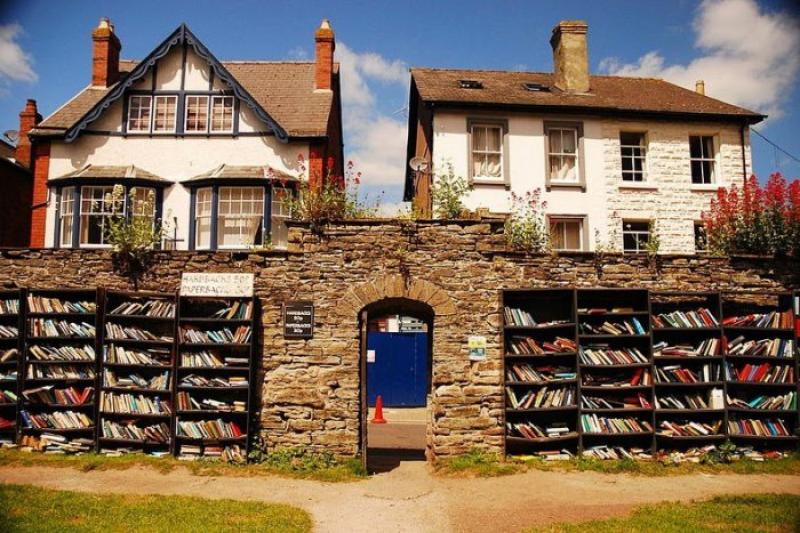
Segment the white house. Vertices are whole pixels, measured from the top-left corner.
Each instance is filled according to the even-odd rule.
[[[538,188],[542,191],[554,247],[563,250],[594,250],[599,242],[632,252],[643,250],[652,221],[661,241],[661,252],[693,252],[703,247],[701,216],[717,188],[741,182],[751,172],[749,126],[764,119],[763,115],[704,96],[702,81],[694,92],[658,79],[589,75],[586,39],[588,26],[582,21],[563,21],[554,28],[551,41],[555,67],[552,73],[412,68],[407,157],[425,159],[425,165],[407,169],[405,195],[424,215],[432,212],[431,187],[444,164],[451,164],[455,173],[468,179],[471,189],[464,204],[471,209],[507,214],[511,208],[511,192],[521,195]]]
[[[33,145],[34,194],[31,237],[32,247],[107,247],[106,226],[115,209],[107,200],[114,184],[122,184],[133,197],[123,208],[126,215],[162,219],[170,230],[164,245],[178,249],[246,249],[271,244],[278,248],[286,246],[286,199],[300,179],[314,179],[342,171],[342,141],[338,65],[333,63],[334,34],[326,20],[315,33],[316,61],[308,62],[219,61],[184,24],[177,28],[145,58],[139,61],[119,60],[120,42],[110,22],[104,18],[93,32],[92,83],[28,132]],[[154,208],[148,210],[143,199],[154,197]]]

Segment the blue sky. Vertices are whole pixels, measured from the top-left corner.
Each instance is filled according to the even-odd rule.
[[[89,82],[91,59],[90,32],[102,15],[110,17],[123,44],[122,58],[142,58],[181,22],[186,22],[219,59],[313,59],[313,32],[322,18],[330,18],[337,35],[337,59],[343,63],[346,151],[365,174],[365,189],[373,196],[384,190],[384,203],[392,204],[400,199],[405,151],[405,112],[409,66],[422,66],[552,71],[552,57],[548,42],[552,26],[561,19],[576,18],[588,20],[591,71],[598,73],[656,76],[692,87],[695,79],[705,79],[707,94],[772,115],[768,122],[756,128],[795,156],[800,156],[800,90],[797,83],[800,66],[800,15],[788,1],[729,0],[650,2],[633,1],[581,2],[567,0],[527,2],[445,1],[339,2],[173,1],[4,1],[0,1],[0,130],[17,129],[17,115],[28,97],[36,98],[45,117]],[[755,170],[762,178],[776,169],[791,177],[800,176],[800,165],[753,135]]]

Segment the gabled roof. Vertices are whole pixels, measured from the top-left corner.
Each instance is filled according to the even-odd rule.
[[[268,180],[273,179],[295,181],[299,179],[269,166],[237,165],[233,165],[223,164],[213,169],[186,180],[182,183],[188,183],[205,181],[209,180],[242,179],[263,179]]]
[[[591,76],[589,94],[566,93],[553,86],[553,73],[417,68],[412,68],[411,74],[421,99],[426,102],[448,105],[514,107],[534,107],[563,112],[580,112],[622,115],[651,114],[689,118],[709,118],[757,123],[764,119],[764,115],[696,93],[660,79],[610,76]],[[474,80],[480,82],[483,88],[462,88],[460,80]],[[527,83],[538,84],[546,90],[530,91],[523,86]]]
[[[207,60],[214,71],[215,77],[226,83],[234,93],[246,105],[274,132],[277,138],[285,142],[290,137],[324,137],[327,133],[328,118],[333,107],[333,91],[315,91],[314,62],[304,62],[218,61],[183,23],[173,33],[142,61],[120,60],[120,81],[108,88],[100,87],[87,87],[38,125],[31,133],[35,135],[64,135],[68,142],[73,139],[136,82],[142,78],[151,68],[175,46],[184,41],[200,56]],[[338,65],[334,65],[334,75],[338,76]]]
[[[59,182],[88,179],[101,179],[132,180],[155,182],[159,182],[168,184],[172,182],[133,165],[124,166],[98,165],[87,164],[77,170],[64,175],[49,179],[48,182]]]

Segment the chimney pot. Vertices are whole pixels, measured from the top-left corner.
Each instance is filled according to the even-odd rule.
[[[335,34],[328,19],[323,19],[319,27],[315,33],[315,88],[321,90],[332,90],[333,68],[333,64],[335,45]]]
[[[554,85],[559,89],[566,92],[585,93],[590,90],[590,82],[587,41],[588,25],[585,21],[577,20],[563,20],[553,28],[550,43],[553,49],[554,71]]]
[[[701,95],[705,95],[705,90],[704,81],[699,79],[696,83],[695,89],[696,93],[700,94]]]
[[[32,167],[32,144],[28,134],[42,119],[38,112],[36,100],[32,99],[28,99],[23,110],[19,113],[19,126],[18,137],[14,157],[17,163],[29,169]]]
[[[114,26],[107,17],[102,17],[99,22],[98,26],[92,31],[93,49],[92,80],[92,86],[109,87],[118,81],[119,77],[119,54],[121,50],[121,44],[117,36],[114,31]]]

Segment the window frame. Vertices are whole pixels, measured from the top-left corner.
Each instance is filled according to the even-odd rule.
[[[719,175],[719,167],[718,163],[719,145],[716,134],[694,133],[688,136],[689,152],[689,169],[690,181],[692,186],[712,186],[720,182]],[[709,162],[711,170],[711,179],[708,181],[695,181],[693,166],[693,162],[699,162],[701,171],[701,179],[704,178],[703,166],[702,163]],[[700,139],[701,157],[692,157],[691,151],[692,139],[696,137]],[[702,155],[705,148],[704,139],[710,139],[712,153],[710,157]]]
[[[126,118],[125,123],[126,133],[143,134],[149,134],[152,132],[153,118],[153,94],[130,93],[126,101],[127,105],[126,110]],[[131,129],[131,114],[134,107],[132,104],[134,99],[148,99],[148,105],[146,108],[148,111],[148,118],[147,127],[143,129]],[[143,107],[138,107],[139,110],[146,109]],[[140,112],[139,120],[141,120],[141,114]]]
[[[201,93],[203,94],[186,93],[183,97],[183,132],[187,135],[206,135],[210,133],[209,127],[209,123],[211,111],[211,107],[212,93]],[[190,106],[188,100],[192,98],[206,98],[205,107],[205,128],[202,130],[188,130],[189,112]],[[201,105],[199,109],[204,108]]]
[[[153,93],[151,127],[151,133],[157,135],[163,135],[176,134],[178,125],[178,114],[180,110],[179,101],[179,95],[176,93],[171,93],[167,94],[163,93]],[[157,130],[156,126],[158,103],[158,99],[169,99],[171,98],[175,100],[174,111],[171,129]]]
[[[650,226],[652,221],[648,220],[634,219],[622,219],[622,248],[623,254],[641,254],[646,253],[646,248],[644,247],[650,238]],[[628,249],[625,245],[625,235],[639,235],[646,234],[645,244],[640,245],[639,239],[636,239],[636,249]],[[645,230],[631,230],[629,231],[624,227],[628,224],[644,224],[646,228]]]
[[[586,215],[575,215],[554,214],[546,216],[551,245],[553,250],[567,252],[574,252],[589,251],[588,244],[589,244],[587,227],[588,221]],[[579,224],[579,248],[557,248],[552,245],[553,241],[552,236],[554,224],[563,223],[572,223],[575,222]]]
[[[208,132],[213,134],[226,133],[233,133],[236,113],[236,98],[232,95],[219,94],[215,95],[211,95],[210,104],[210,111],[208,117]],[[231,121],[230,129],[214,129],[214,104],[218,99],[223,101],[230,100],[230,108],[231,112],[230,123]],[[223,125],[224,123],[224,116],[223,118]]]
[[[543,130],[545,169],[545,185],[548,190],[554,187],[575,188],[586,189],[586,182],[584,158],[584,129],[583,122],[579,121],[544,121]],[[574,130],[576,137],[575,150],[577,180],[573,181],[564,181],[551,179],[550,148],[550,132],[553,130]],[[560,152],[554,155],[564,156],[569,154],[564,152]]]
[[[275,235],[277,224],[285,226],[285,222],[291,219],[291,214],[285,200],[275,202],[278,196],[277,192],[288,193],[290,197],[294,195],[293,188],[279,185],[272,185],[270,193],[270,210],[269,233],[272,246],[276,249],[283,250],[288,247],[288,229],[287,232],[287,241],[285,245],[281,246],[276,243]],[[276,203],[286,208],[286,213],[276,213]]]
[[[122,207],[120,212],[113,210],[113,204],[111,211],[105,211],[106,199],[106,195],[113,193],[114,184],[87,184],[79,187],[80,192],[78,209],[79,213],[79,223],[77,228],[78,234],[78,243],[80,248],[94,249],[95,248],[109,248],[111,245],[105,241],[106,237],[104,233],[108,219],[119,214],[126,216],[128,204],[127,194],[126,190],[122,200]],[[101,242],[97,243],[83,242],[84,217],[86,217],[87,227],[86,225],[87,235],[90,227],[88,223],[91,217],[101,217],[103,222],[101,229]],[[107,190],[107,192],[103,192],[100,199],[85,198],[85,190]],[[88,212],[84,212],[84,203],[101,202],[104,208],[99,211],[95,211],[92,207]]]
[[[217,235],[217,250],[237,250],[248,249],[265,245],[265,203],[268,197],[266,187],[255,185],[219,185],[217,192],[217,215],[216,219]],[[259,218],[256,234],[261,233],[261,242],[254,242],[249,245],[227,245],[221,244],[222,230],[224,226],[220,222],[226,219],[239,221],[239,236],[241,241],[241,225],[244,220]],[[223,202],[227,202],[229,206],[238,206],[240,210],[237,214],[231,213],[224,217],[222,209]],[[241,208],[247,205],[252,207],[260,205],[261,212],[249,215]],[[244,191],[251,192],[261,190],[261,199],[244,198]],[[232,192],[237,189],[241,194],[238,198],[231,197],[224,198],[223,192]]]
[[[490,185],[503,186],[510,189],[509,155],[508,136],[508,120],[503,118],[483,117],[467,117],[467,174],[469,185]],[[484,176],[474,176],[473,147],[473,129],[476,127],[486,127],[499,128],[501,133],[500,144],[501,151],[500,160],[501,176],[497,178]]]
[[[79,187],[74,186],[66,186],[59,190],[57,196],[58,199],[57,206],[56,227],[57,226],[55,247],[60,248],[71,248],[75,245],[76,227],[76,218],[79,219],[76,215],[76,205],[80,203]],[[64,238],[66,234],[64,233],[67,216],[69,220],[69,232],[67,242]],[[67,214],[64,213],[65,202],[70,205],[70,212]],[[68,201],[64,198],[68,196]]]
[[[621,181],[627,185],[632,185],[647,184],[650,180],[647,154],[649,150],[649,141],[647,132],[639,131],[628,131],[624,130],[619,132],[620,154],[620,159],[621,169],[620,173]],[[622,143],[622,136],[625,135],[641,135],[642,145],[626,145]],[[639,149],[643,152],[638,157],[632,153],[628,155],[623,153],[625,148],[634,149]],[[626,158],[630,159],[632,164],[632,170],[626,171],[624,168],[624,161]],[[626,178],[626,172],[635,175],[638,173],[642,176],[639,180]],[[637,160],[641,160],[641,171],[636,171],[633,162]]]

